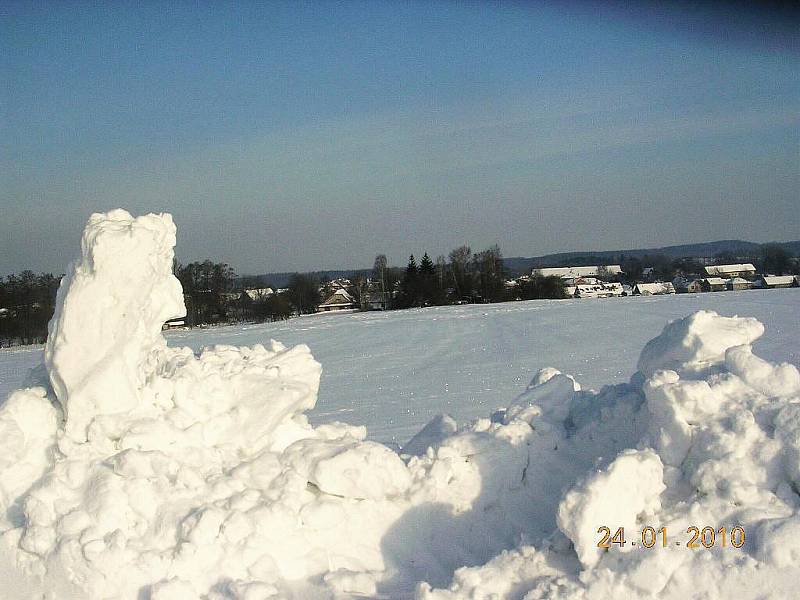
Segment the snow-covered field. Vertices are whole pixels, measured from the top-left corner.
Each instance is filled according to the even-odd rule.
[[[800,366],[800,289],[762,290],[687,295],[509,303],[494,305],[470,305],[375,313],[322,314],[276,323],[166,332],[169,346],[188,346],[196,350],[215,344],[249,346],[274,339],[288,346],[306,343],[323,369],[317,406],[308,413],[314,425],[336,420],[367,426],[369,439],[402,445],[437,413],[448,413],[460,421],[486,416],[492,409],[503,406],[523,391],[537,370],[548,365],[572,375],[586,387],[598,389],[604,385],[626,382],[635,371],[639,353],[646,342],[657,335],[667,322],[701,309],[714,310],[723,315],[754,316],[766,326],[766,334],[754,344],[757,354],[771,361],[787,361]],[[28,370],[41,361],[41,348],[0,350],[0,398],[22,385]]]
[[[27,384],[0,404],[0,599],[234,600],[376,598],[457,599],[732,598],[775,600],[796,597],[800,557],[800,392],[798,290],[457,307],[381,314],[315,316],[274,325],[170,333],[168,347],[159,326],[183,311],[181,288],[171,272],[176,230],[168,214],[133,218],[122,210],[92,216],[82,237],[83,252],[62,283],[42,366],[24,374],[43,359],[41,349],[6,351],[0,361],[4,390]]]

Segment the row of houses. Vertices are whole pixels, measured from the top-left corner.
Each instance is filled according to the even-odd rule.
[[[567,295],[575,298],[660,295],[680,293],[696,293],[728,290],[767,289],[797,287],[800,283],[797,276],[757,275],[755,266],[749,263],[742,264],[712,265],[704,267],[706,277],[692,279],[680,276],[675,278],[672,282],[640,282],[633,285],[628,285],[603,279],[616,279],[623,275],[620,265],[603,265],[576,267],[542,268],[533,270],[531,275],[544,277],[555,276],[561,278],[564,283]],[[643,270],[645,277],[652,274],[652,268]]]
[[[678,292],[687,293],[746,290],[751,289],[770,289],[798,287],[798,276],[789,275],[781,276],[765,275],[752,280],[739,277],[732,277],[727,279],[719,277],[711,277],[690,280],[683,278],[676,278],[673,282]]]

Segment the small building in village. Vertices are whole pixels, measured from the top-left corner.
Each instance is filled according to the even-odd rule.
[[[724,291],[726,288],[726,280],[718,277],[709,277],[701,280],[701,287],[703,292],[707,292]]]
[[[702,287],[702,283],[700,279],[695,279],[689,282],[688,282],[685,288],[685,293],[699,293],[703,291]]]
[[[798,280],[796,276],[788,275],[778,276],[764,275],[754,282],[753,287],[764,289],[772,289],[781,288],[798,287]]]
[[[329,312],[341,310],[350,310],[358,308],[357,304],[351,295],[344,289],[338,289],[331,294],[318,306],[318,312]]]
[[[755,277],[756,271],[755,266],[749,263],[745,263],[743,264],[733,264],[706,266],[705,270],[708,275],[712,277],[735,278],[733,277],[750,278]]]
[[[599,282],[591,284],[579,284],[575,286],[574,298],[596,298],[617,297],[623,295],[623,286],[619,283],[614,283]]]
[[[632,293],[634,295],[648,296],[651,295],[658,295],[675,294],[676,292],[675,288],[671,282],[659,282],[655,283],[639,283],[634,286]]]
[[[691,280],[683,276],[678,276],[673,279],[672,283],[677,293],[681,294],[684,293],[698,293],[703,291],[702,288],[701,281],[697,279]]]
[[[367,310],[386,310],[388,307],[388,301],[391,295],[383,290],[383,286],[379,281],[368,279],[367,282],[367,289],[364,295],[362,309]]]
[[[749,281],[739,277],[734,277],[726,281],[726,289],[731,291],[746,290],[752,288],[752,283]]]

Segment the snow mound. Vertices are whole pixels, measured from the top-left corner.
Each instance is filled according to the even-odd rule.
[[[754,318],[721,317],[712,311],[699,311],[688,317],[668,324],[660,336],[648,342],[642,352],[638,364],[639,371],[648,378],[660,369],[687,370],[712,366],[721,363],[728,348],[752,343],[764,333],[764,326]]]
[[[598,523],[608,523],[634,530],[640,517],[653,515],[660,507],[660,496],[665,488],[663,481],[663,466],[659,457],[651,449],[641,451],[625,449],[606,469],[592,474],[584,481],[572,488],[566,495],[559,506],[557,517],[559,527],[572,541],[581,563],[588,567],[594,566],[602,556],[602,551],[597,544]],[[616,501],[608,502],[609,497],[613,497]]]
[[[631,383],[590,391],[553,368],[542,369],[518,399],[486,418],[460,425],[446,415],[435,418],[398,453],[366,439],[366,429],[334,422],[313,428],[304,415],[316,402],[321,369],[306,346],[287,348],[276,342],[249,347],[214,346],[196,355],[187,348],[168,348],[160,332],[162,322],[183,312],[181,288],[171,273],[175,229],[169,214],[135,218],[119,210],[91,216],[83,237],[82,254],[62,283],[45,356],[46,373],[40,385],[12,393],[0,407],[0,573],[14,573],[0,587],[2,598],[54,598],[256,600],[272,598],[675,598],[791,598],[800,556],[800,372],[791,364],[772,364],[754,355],[749,345],[764,332],[757,320],[700,312],[669,324],[645,348]],[[726,528],[710,548],[687,549],[692,527]],[[625,545],[600,546],[602,528],[625,530]],[[668,531],[668,542],[644,549],[642,530]],[[740,545],[730,533],[735,526],[747,533]]]

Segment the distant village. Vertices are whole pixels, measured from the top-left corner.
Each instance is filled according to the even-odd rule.
[[[644,280],[632,283],[623,283],[624,273],[619,265],[575,266],[533,269],[530,275],[504,279],[504,284],[510,291],[526,282],[541,278],[555,277],[563,284],[564,298],[597,298],[662,295],[681,293],[701,293],[758,289],[774,289],[800,286],[800,278],[796,275],[770,275],[758,274],[755,266],[750,263],[705,266],[704,273],[693,276],[679,275],[669,282],[657,281],[652,267],[646,267],[643,272]],[[386,310],[388,296],[373,279],[366,279],[366,290],[360,293],[353,293],[354,282],[348,278],[337,278],[320,286],[320,295],[324,298],[317,307],[316,312]],[[228,294],[229,301],[257,302],[273,295],[288,293],[288,288],[273,289],[268,287],[243,290],[240,294]],[[394,293],[399,293],[399,284]]]
[[[419,262],[411,254],[406,268],[390,267],[384,255],[378,255],[371,270],[354,271],[343,277],[328,278],[325,274],[293,273],[282,287],[270,285],[264,276],[238,277],[229,265],[209,261],[175,264],[174,273],[183,286],[186,315],[165,322],[164,329],[204,326],[229,323],[277,321],[305,314],[361,311],[380,311],[433,306],[547,299],[580,299],[789,288],[799,286],[800,258],[792,256],[777,244],[765,244],[761,254],[750,261],[725,260],[736,256],[697,257],[674,259],[658,254],[636,258],[620,255],[616,264],[590,264],[592,256],[575,257],[576,265],[538,266],[510,276],[497,245],[474,254],[468,246],[459,247],[434,261],[425,252]],[[24,271],[0,279],[0,346],[40,343],[46,339],[48,322],[53,313],[60,277]]]
[[[642,269],[640,280],[631,280],[619,264],[534,268],[529,274],[503,278],[504,300],[517,301],[526,299],[519,291],[534,287],[545,287],[551,291],[538,297],[570,299],[599,298],[735,291],[758,289],[765,290],[800,286],[800,277],[796,275],[777,275],[760,273],[753,263],[703,264],[713,259],[698,258],[689,260],[686,264],[700,265],[701,272],[681,272],[670,281],[660,281],[656,267],[647,266]],[[318,289],[320,300],[313,311],[321,313],[384,310],[409,306],[402,299],[408,279],[396,279],[388,291],[379,277],[351,278],[340,277],[320,284]],[[229,301],[244,306],[263,302],[270,298],[290,294],[290,288],[277,288],[266,287],[244,289],[238,294],[228,294]],[[443,290],[442,298],[449,299],[445,304],[463,304],[487,301],[475,293],[453,300],[454,289],[450,287]],[[172,326],[183,326],[185,321],[177,320]],[[428,301],[410,306],[429,306]],[[789,259],[796,269],[796,259]],[[548,280],[550,285],[542,286]]]
[[[587,298],[660,295],[682,293],[701,293],[723,291],[735,291],[753,289],[769,289],[798,287],[798,275],[780,275],[758,274],[755,266],[749,263],[705,265],[703,273],[690,273],[678,275],[670,281],[659,281],[653,267],[645,267],[642,272],[643,280],[630,283],[623,283],[624,273],[620,265],[576,266],[534,269],[531,276],[523,276],[517,280],[532,277],[559,277],[564,283],[566,296],[570,298]]]

